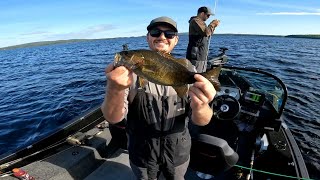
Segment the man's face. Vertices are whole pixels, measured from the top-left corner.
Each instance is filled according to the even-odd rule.
[[[210,14],[204,13],[206,12],[202,12],[202,13],[201,17],[203,21],[205,21],[210,18]]]
[[[174,35],[174,30],[168,27],[160,25],[154,28],[148,32],[147,37],[148,44],[151,50],[167,52],[168,53],[170,53],[178,42],[178,37],[175,33]],[[166,33],[167,35],[167,36],[165,35]]]

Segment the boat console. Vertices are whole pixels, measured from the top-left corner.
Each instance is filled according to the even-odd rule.
[[[249,167],[253,162],[252,158],[258,154],[263,154],[272,143],[268,134],[279,131],[282,121],[280,117],[283,111],[287,96],[287,91],[285,85],[276,77],[268,73],[252,68],[226,66],[227,60],[225,53],[227,49],[221,48],[219,57],[212,59],[209,63],[208,68],[212,68],[216,66],[223,66],[219,78],[222,90],[218,91],[211,105],[214,112],[214,116],[209,124],[203,127],[197,127],[191,126],[191,132],[193,132],[193,128],[198,128],[196,134],[205,135],[225,140],[227,145],[223,147],[222,146],[214,147],[220,149],[234,149],[233,158],[233,162],[232,166],[236,164],[240,164]],[[216,177],[224,171],[228,171],[231,167],[229,166],[222,170],[213,172],[205,169],[195,160],[191,160],[191,166],[200,171],[205,171]],[[196,157],[200,159],[202,153],[201,148],[193,149],[191,156]],[[194,144],[199,145],[199,140],[196,136]],[[203,150],[204,148],[213,145],[209,143],[203,146]],[[229,157],[227,154],[218,154],[221,156]],[[217,161],[218,164],[224,164],[223,162]],[[223,179],[228,177],[221,177]],[[222,140],[216,140],[219,142]]]
[[[223,69],[219,78],[221,85],[221,90],[217,93],[212,105],[214,112],[215,119],[220,120],[233,120],[238,125],[239,131],[250,131],[254,128],[269,130],[278,130],[281,125],[278,120],[283,109],[281,108],[285,99],[285,89],[278,82],[263,74],[259,74],[255,72],[242,71],[238,69],[237,71]],[[256,82],[256,78],[267,80],[275,85],[272,87],[264,87]],[[255,126],[248,129],[243,126]]]

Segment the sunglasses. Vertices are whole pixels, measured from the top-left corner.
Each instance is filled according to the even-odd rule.
[[[149,31],[149,34],[153,37],[159,37],[163,32],[164,34],[164,36],[169,39],[175,38],[174,37],[178,34],[174,31],[170,30],[163,31],[159,29],[153,29]]]
[[[211,17],[210,16],[210,14],[207,14],[207,18]]]

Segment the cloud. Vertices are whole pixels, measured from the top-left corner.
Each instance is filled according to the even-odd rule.
[[[50,32],[46,31],[36,31],[32,32],[25,33],[19,34],[23,36],[36,35],[40,35],[47,34]]]
[[[94,36],[94,34],[100,33],[108,31],[115,29],[116,29],[113,25],[109,24],[99,24],[101,25],[91,26],[86,28],[82,30],[68,33],[62,34],[59,35],[63,36],[77,38],[81,38]]]
[[[54,33],[48,34],[43,37],[45,39],[51,40],[70,39],[75,39],[90,38],[95,37],[95,35],[116,29],[117,28],[113,25],[109,24],[99,24],[101,25],[91,26],[90,26],[81,30],[63,33]]]
[[[91,26],[89,27],[84,30],[84,33],[96,33],[112,30],[116,28],[113,25],[109,24],[99,24],[101,25]]]
[[[84,38],[88,38],[93,37],[98,34],[101,33],[116,29],[117,28],[113,25],[109,24],[101,24],[94,26],[90,26],[86,28],[75,31],[68,32],[62,33],[58,33],[47,31],[33,31],[19,34],[21,35],[20,39],[27,38],[36,37],[36,39],[47,39],[52,40],[61,39],[65,39]]]
[[[298,16],[320,16],[320,12],[273,12],[271,13],[255,13],[258,15],[283,15]]]
[[[306,11],[312,12],[313,11],[318,11],[318,9],[317,9],[313,6],[308,5],[308,3],[304,3],[303,1],[299,2],[291,2],[290,0],[287,1],[291,3],[287,3],[286,1],[277,1],[273,2],[262,0],[238,0],[241,1],[244,3],[246,3],[259,6],[264,8],[269,7],[274,9],[275,8],[289,9],[293,10]]]

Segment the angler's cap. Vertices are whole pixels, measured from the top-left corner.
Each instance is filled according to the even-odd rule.
[[[178,32],[177,27],[177,23],[175,21],[168,17],[164,16],[160,17],[153,19],[147,27],[148,32],[149,31],[155,27],[155,26],[162,25],[166,25],[170,27],[176,32]]]
[[[204,7],[200,7],[198,10],[198,14],[202,12],[203,12],[210,15],[214,15],[209,7],[208,7],[202,6]]]

